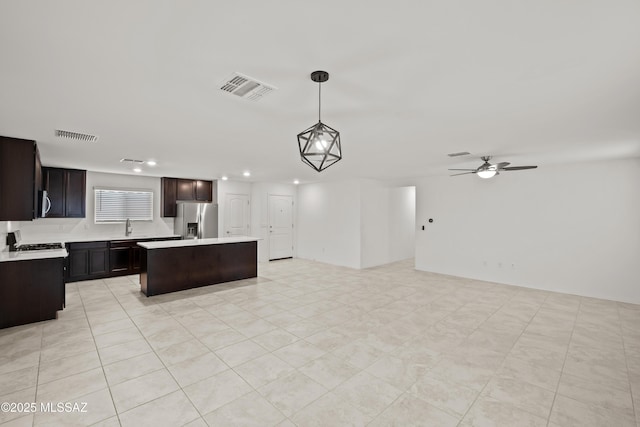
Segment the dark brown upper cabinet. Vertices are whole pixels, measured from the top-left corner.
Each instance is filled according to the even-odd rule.
[[[215,189],[212,181],[197,180],[189,179],[163,177],[161,181],[162,204],[162,217],[175,217],[177,214],[177,202],[185,201],[212,202],[214,199],[214,193]]]
[[[8,221],[31,220],[37,217],[38,201],[38,191],[42,189],[42,184],[39,153],[35,141],[0,136],[0,221]]]
[[[177,199],[177,178],[169,178],[163,177],[161,180],[161,195],[162,217],[176,217],[177,213],[177,207],[176,203]]]
[[[45,167],[43,169],[44,188],[47,192],[51,203],[51,207],[46,217],[57,218],[84,218],[86,209],[86,171],[82,170]]]
[[[207,181],[197,180],[196,182],[195,180],[196,195],[195,199],[198,201],[208,202],[212,202],[212,181]]]
[[[195,181],[193,180],[177,178],[177,200],[182,201],[191,201],[195,200]]]

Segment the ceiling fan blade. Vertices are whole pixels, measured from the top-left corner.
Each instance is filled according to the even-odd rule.
[[[509,162],[501,162],[494,165],[496,166],[498,170],[500,170],[504,168],[510,164]]]
[[[472,172],[466,172],[450,175],[451,176],[456,176],[468,174],[472,174],[476,172],[474,171],[470,171]]]
[[[501,170],[504,170],[506,171],[519,170],[534,169],[538,167],[536,166],[515,166],[513,167],[506,167]]]
[[[454,171],[471,171],[475,172],[477,170],[475,169],[449,169],[447,170]]]

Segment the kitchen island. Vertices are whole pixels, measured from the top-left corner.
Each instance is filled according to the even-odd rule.
[[[227,237],[225,238],[214,238],[151,242],[142,242],[137,244],[142,248],[140,278],[141,291],[148,297],[161,294],[248,278],[257,277],[257,244],[258,238],[248,237]]]

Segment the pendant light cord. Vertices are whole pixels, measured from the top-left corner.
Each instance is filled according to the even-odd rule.
[[[321,122],[321,82],[317,83],[319,84],[319,122]]]

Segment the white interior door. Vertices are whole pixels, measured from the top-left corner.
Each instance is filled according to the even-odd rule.
[[[269,195],[269,260],[287,258],[293,257],[293,200],[292,196]]]
[[[250,216],[249,215],[250,210],[249,197],[247,194],[226,194],[225,200],[224,235],[225,237],[238,236],[248,236],[250,228],[249,221]]]

